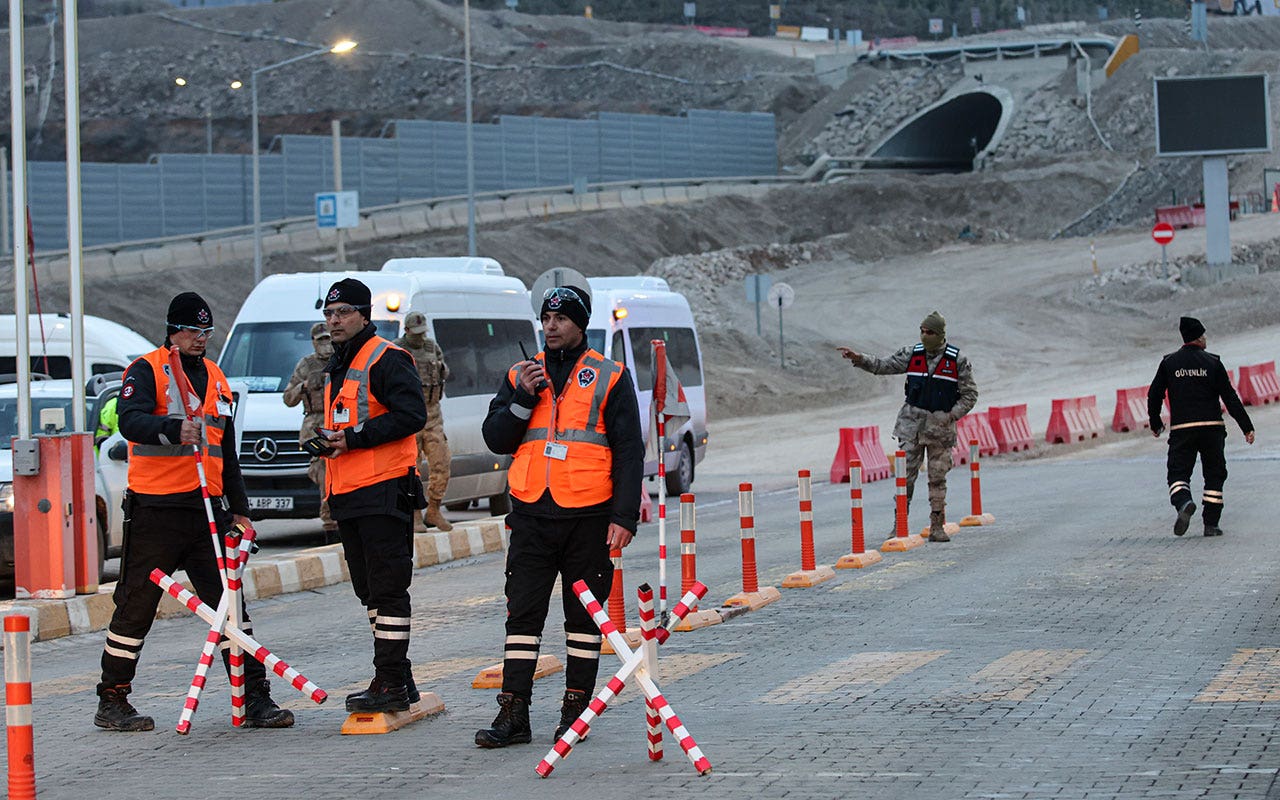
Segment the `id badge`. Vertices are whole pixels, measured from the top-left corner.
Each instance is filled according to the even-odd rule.
[[[228,402],[219,400],[216,404],[217,413],[221,416],[231,416],[231,404]]]
[[[547,441],[544,447],[544,456],[557,460],[564,461],[567,457],[568,449],[566,444],[559,442]]]
[[[344,408],[342,409],[334,409],[332,413],[332,421],[336,424],[345,424],[350,422],[350,409]]]

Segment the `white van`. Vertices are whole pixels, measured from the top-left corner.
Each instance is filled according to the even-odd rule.
[[[103,318],[86,315],[84,319],[84,342],[85,376],[124,371],[135,358],[156,348],[160,342],[151,342],[127,327]],[[71,323],[69,315],[64,313],[48,313],[41,315],[31,314],[28,319],[30,362],[30,371],[61,379],[71,379]],[[17,351],[15,314],[1,314],[0,319],[0,374],[11,375],[17,372]]]
[[[444,504],[454,508],[485,498],[494,514],[507,512],[506,473],[511,457],[491,455],[483,441],[480,429],[489,404],[509,366],[522,359],[520,343],[532,354],[536,347],[538,326],[528,303],[528,290],[519,279],[505,275],[497,261],[483,258],[403,258],[389,260],[380,271],[283,274],[270,276],[256,286],[241,308],[217,363],[229,378],[243,380],[249,386],[240,457],[253,517],[313,518],[319,515],[319,491],[306,476],[309,457],[297,442],[303,414],[301,406],[285,407],[282,392],[299,359],[313,352],[309,329],[320,320],[323,294],[334,281],[349,277],[362,281],[372,290],[372,318],[382,336],[391,340],[401,335],[404,317],[412,310],[426,314],[432,338],[440,345],[452,373],[440,405],[452,454],[451,477]]]
[[[670,289],[666,281],[655,277],[622,277],[589,278],[592,301],[592,313],[586,333],[590,346],[604,355],[627,365],[637,388],[642,427],[647,438],[653,383],[651,340],[660,339],[666,342],[667,355],[683,387],[690,412],[690,420],[679,429],[666,431],[665,465],[668,494],[675,495],[691,490],[696,465],[704,458],[708,439],[705,391],[700,348],[693,316],[686,298]],[[657,474],[657,461],[646,462],[645,475]]]

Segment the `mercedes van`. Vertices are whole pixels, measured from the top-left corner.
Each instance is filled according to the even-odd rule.
[[[708,439],[706,405],[701,353],[694,319],[686,298],[680,293],[671,291],[665,279],[648,276],[588,278],[592,297],[592,313],[586,333],[590,346],[607,357],[624,363],[631,371],[637,391],[643,431],[647,438],[654,377],[651,341],[658,338],[666,343],[667,356],[684,390],[691,417],[680,429],[666,431],[667,440],[663,449],[668,495],[678,495],[691,490],[696,466],[704,458]],[[645,475],[657,474],[657,459],[646,463]]]
[[[311,518],[319,516],[320,490],[306,477],[310,457],[297,442],[303,414],[301,406],[285,407],[282,393],[299,359],[313,352],[309,329],[322,318],[323,296],[333,282],[350,277],[369,285],[372,295],[371,317],[381,336],[393,340],[402,334],[404,317],[412,310],[426,314],[430,336],[441,346],[451,372],[440,406],[452,454],[451,477],[444,501],[448,508],[464,507],[473,500],[486,499],[495,515],[509,510],[505,478],[511,457],[491,455],[483,441],[480,429],[490,401],[510,366],[521,359],[521,342],[530,353],[536,348],[538,326],[528,303],[528,289],[519,279],[505,275],[500,264],[489,258],[396,258],[377,271],[276,274],[257,284],[241,308],[217,363],[228,376],[248,384],[240,459],[253,517]]]

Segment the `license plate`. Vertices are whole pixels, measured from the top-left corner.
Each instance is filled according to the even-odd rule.
[[[293,509],[293,497],[249,497],[248,502],[249,508],[255,510],[266,510],[285,511]]]

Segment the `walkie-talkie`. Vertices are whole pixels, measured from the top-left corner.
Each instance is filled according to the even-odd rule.
[[[536,386],[536,391],[540,392],[548,388],[548,382],[545,378],[540,380]],[[531,361],[531,360],[524,345],[522,339],[518,343],[523,357],[527,361]]]

